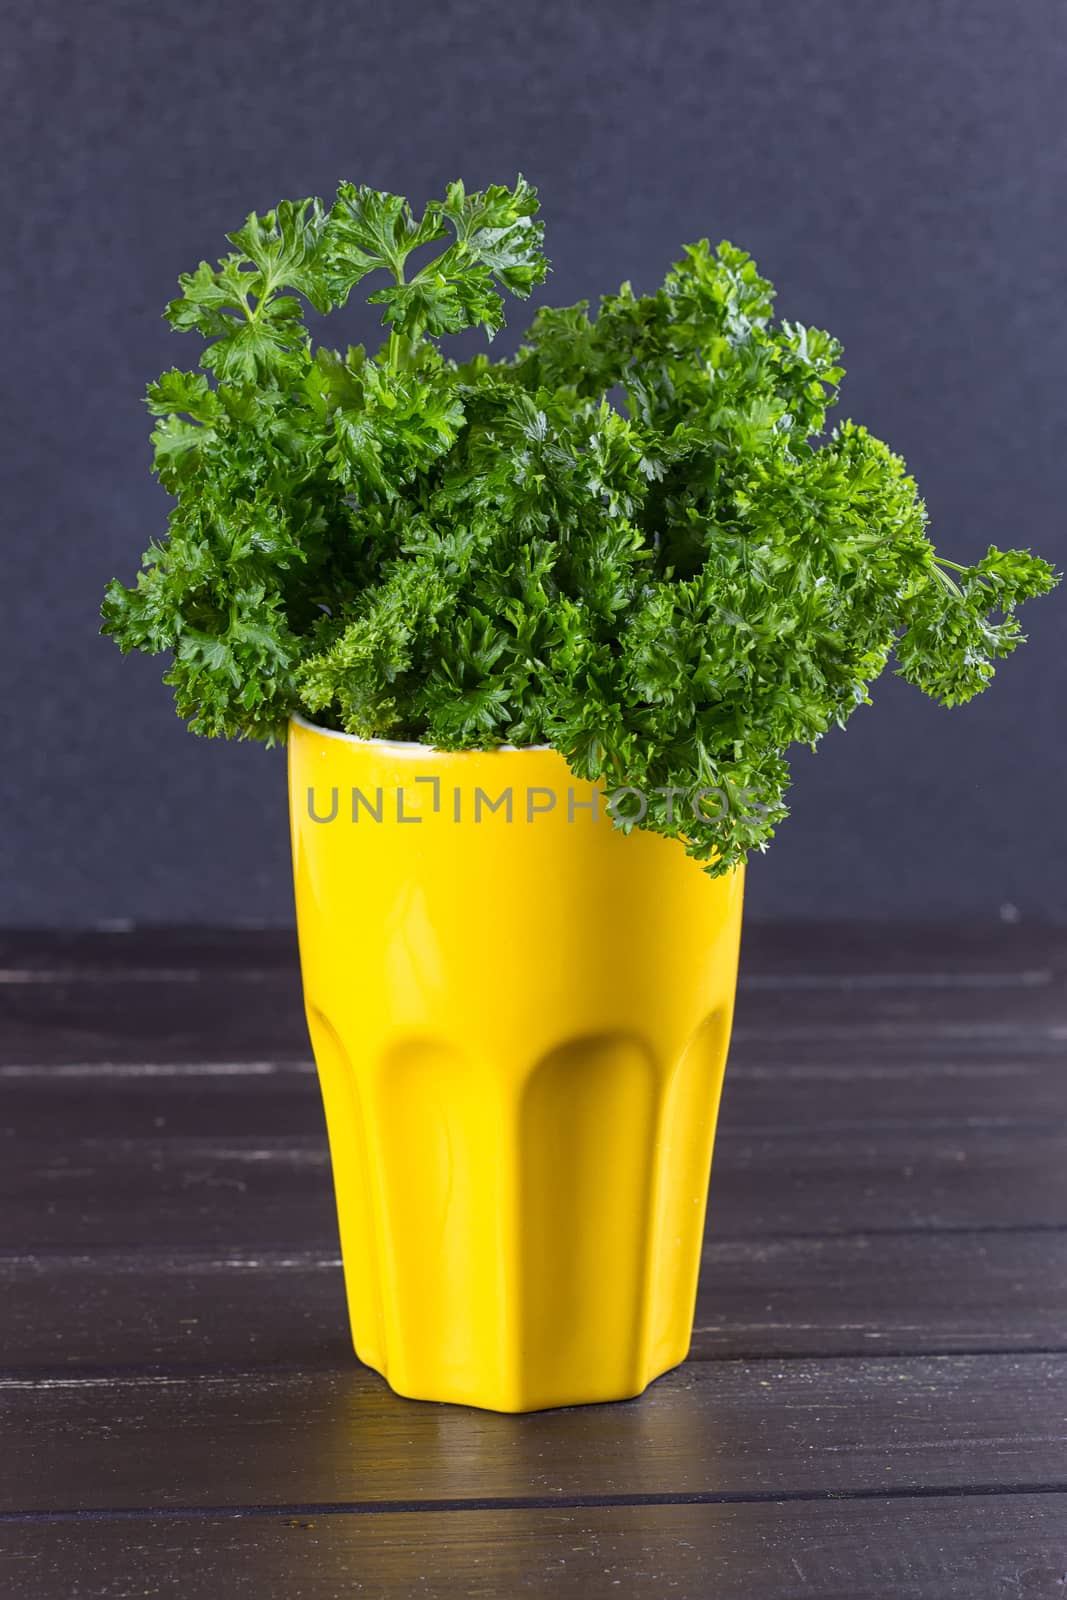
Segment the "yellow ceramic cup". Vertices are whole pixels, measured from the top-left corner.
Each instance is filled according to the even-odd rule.
[[[294,721],[290,729],[290,790],[297,916],[306,1007],[328,1124],[355,1352],[403,1395],[515,1411],[631,1397],[686,1356],[691,1335],[711,1153],[733,1006],[743,891],[741,872],[711,880],[675,840],[614,829],[603,800],[549,748],[442,754],[425,746],[356,740]]]

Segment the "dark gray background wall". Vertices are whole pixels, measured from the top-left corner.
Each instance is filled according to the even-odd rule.
[[[904,452],[928,499],[936,537],[953,556],[975,558],[989,541],[1031,543],[1063,565],[1067,343],[1067,7],[1062,0],[677,0],[540,0],[527,7],[462,0],[237,5],[7,0],[2,10],[4,244],[2,669],[5,715],[0,923],[91,923],[106,919],[290,919],[283,756],[193,740],[173,715],[157,662],[123,658],[96,634],[99,594],[110,575],[132,576],[141,548],[165,527],[166,501],[149,476],[143,384],[165,366],[194,356],[159,320],[177,273],[224,249],[223,232],[282,197],[331,192],[341,175],[427,199],[457,174],[476,186],[524,172],[540,186],[554,272],[546,291],[560,303],[617,286],[653,287],[682,242],[707,234],[744,244],[779,286],[781,310],[841,336],[850,370],[843,407]],[[1031,609],[1032,641],[978,703],[950,715],[888,677],[849,729],[797,763],[793,818],[750,874],[751,908],[765,915],[1021,915],[1066,917],[1063,591]]]

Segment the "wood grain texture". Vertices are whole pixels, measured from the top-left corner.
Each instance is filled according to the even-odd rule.
[[[19,1450],[0,1457],[0,1511],[303,1505],[486,1503],[608,1496],[833,1494],[1056,1487],[1067,1490],[1067,1355],[691,1363],[656,1381],[638,1401],[512,1416],[398,1399],[378,1376],[356,1366],[337,1371],[31,1375],[0,1378],[4,1437],[20,1439]]]
[[[109,1061],[133,1064],[198,1060],[306,1059],[310,1051],[297,970],[287,968],[276,971],[215,972],[164,979],[150,973],[134,981],[128,974],[99,972],[84,977],[51,970],[41,976],[0,984],[0,1063],[8,1065]],[[781,1053],[808,1060],[813,1053],[877,1050],[926,1054],[1063,1055],[1067,1044],[1067,1010],[1061,989],[947,989],[755,988],[741,983],[734,1032],[735,1050]]]
[[[194,1061],[209,1052],[217,1059],[244,1060],[260,1058],[266,1050],[278,1060],[307,1058],[308,1042],[298,975],[294,966],[275,971],[206,972],[172,980],[152,975],[142,981],[120,973],[93,974],[88,980],[47,968],[47,981],[21,980],[0,985],[0,1062],[7,1064],[42,1063],[57,1064],[95,1060],[133,1064]]]
[[[326,1139],[321,1137],[164,1139],[6,1140],[0,1178],[0,1251],[131,1246],[148,1239],[161,1246],[333,1249],[337,1239]],[[718,1240],[902,1230],[1067,1227],[1067,1129],[966,1129],[910,1133],[900,1130],[754,1135],[724,1128],[717,1140],[710,1191],[708,1228]]]
[[[898,972],[957,975],[968,981],[979,975],[1048,969],[1061,982],[1067,980],[1067,928],[1026,921],[1004,923],[992,919],[957,922],[786,920],[772,922],[746,921],[742,954],[746,971],[775,974],[883,974]]]
[[[974,1128],[1045,1129],[1067,1125],[1067,1061],[1054,1054],[976,1059],[959,1055],[924,1057],[879,1051],[828,1051],[811,1061],[797,1060],[789,1053],[739,1046],[731,1053],[719,1122],[723,1133],[869,1132]],[[324,1125],[314,1065],[310,1058],[279,1062],[269,1057],[236,1061],[201,1059],[167,1064],[70,1062],[59,1065],[0,1065],[0,1159],[9,1141],[45,1141],[55,1144],[78,1139],[322,1137]]]
[[[747,928],[737,1022],[717,1149],[692,1360],[631,1403],[514,1417],[402,1401],[353,1359],[348,1339],[322,1115],[308,1052],[292,933],[162,931],[0,937],[0,1437],[0,1592],[24,1600],[142,1594],[265,1596],[600,1594],[903,1600],[1064,1595],[1067,1573],[1067,932],[1027,928],[907,928]]]
[[[986,927],[954,931],[827,925],[824,929],[755,927],[745,930],[736,1045],[785,1048],[806,1058],[812,1048],[908,1048],[933,1053],[966,1045],[971,1051],[1064,1052],[1067,1036],[1067,937],[1059,930]],[[173,1062],[199,1058],[295,1060],[308,1055],[294,937],[290,931],[139,930],[127,934],[9,935],[0,937],[0,1062],[65,1064],[78,1061]]]
[[[692,1359],[1045,1350],[1067,1350],[1067,1231],[1052,1233],[918,1233],[706,1242],[695,1318]],[[9,1374],[82,1368],[163,1367],[343,1366],[352,1361],[339,1258],[335,1253],[225,1250],[211,1253],[144,1247],[133,1251],[48,1252],[0,1258],[0,1367]]]
[[[744,973],[788,976],[817,974],[821,981],[839,974],[882,976],[887,973],[942,974],[968,981],[993,974],[1047,970],[1060,980],[1067,980],[1067,928],[1038,923],[985,921],[952,922],[793,920],[766,922],[746,918],[742,952]],[[265,970],[296,967],[297,943],[293,928],[127,925],[117,930],[0,930],[0,969],[39,971],[61,967],[129,972],[150,968],[193,968],[200,972],[238,969]]]
[[[868,1048],[824,1049],[803,1060],[801,1053],[737,1046],[732,1052],[725,1080],[720,1127],[727,1132],[779,1133],[807,1130],[829,1133],[861,1130],[867,1132],[979,1128],[1053,1129],[1067,1124],[1067,1056],[1056,1053],[1016,1055],[1004,1051],[976,1057],[958,1050],[934,1055]]]
[[[342,1600],[365,1594],[379,1600],[499,1600],[506,1596],[590,1600],[617,1594],[630,1600],[972,1600],[1017,1596],[1024,1600],[1061,1600],[1067,1580],[1067,1495],[1004,1496],[725,1504],[673,1504],[342,1515],[301,1512],[277,1516],[157,1518],[0,1526],[0,1591],[22,1600],[121,1600],[143,1594],[170,1600]]]

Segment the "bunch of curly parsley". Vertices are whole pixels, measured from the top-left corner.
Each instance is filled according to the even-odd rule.
[[[925,535],[926,511],[899,457],[852,422],[822,433],[842,375],[839,344],[825,332],[772,319],[772,288],[740,249],[691,245],[655,295],[636,296],[627,283],[591,317],[586,304],[539,311],[515,359],[457,364],[439,349],[444,336],[480,325],[491,335],[503,324],[502,289],[524,298],[546,275],[535,189],[522,180],[469,195],[458,182],[417,218],[404,198],[344,183],[329,210],[318,200],[284,203],[229,236],[234,252],[183,277],[166,318],[209,339],[197,372],[168,371],[148,389],[157,476],[176,500],[166,539],[148,549],[134,588],[110,584],[102,614],[121,648],[173,654],[166,679],[193,731],[208,735],[282,739],[291,713],[361,736],[417,740],[445,749],[551,743],[580,777],[635,787],[650,799],[643,825],[677,836],[717,874],[764,845],[785,813],[789,746],[812,743],[861,704],[894,649],[901,675],[949,707],[972,697],[1022,639],[1014,607],[1057,581],[1049,564],[1024,552],[992,550],[974,567],[941,559]],[[328,313],[372,274],[389,340],[376,355],[313,346],[301,303]],[[675,795],[712,787],[734,799],[701,818],[674,806]]]

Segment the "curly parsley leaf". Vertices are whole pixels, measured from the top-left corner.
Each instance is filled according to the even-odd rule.
[[[524,299],[544,277],[548,266],[540,249],[544,230],[534,219],[537,209],[536,191],[520,176],[513,191],[499,185],[469,196],[461,183],[450,184],[445,200],[429,205],[418,219],[405,199],[361,186],[342,184],[332,211],[328,258],[331,283],[341,300],[369,273],[384,268],[394,280],[369,295],[370,303],[384,306],[382,317],[398,339],[415,341],[425,335],[438,336],[481,325],[492,335],[503,323],[503,304],[495,284]],[[453,232],[455,241],[407,278],[408,257],[421,246],[446,238]]]
[[[581,777],[642,791],[648,812],[618,818],[677,838],[716,875],[765,847],[788,810],[789,752],[846,723],[894,655],[902,676],[949,707],[972,697],[1023,639],[1016,607],[1058,582],[1050,565],[1024,551],[992,550],[964,568],[936,554],[916,486],[894,452],[851,421],[824,432],[843,377],[840,346],[828,332],[774,317],[772,287],[743,250],[701,241],[688,247],[655,293],[639,295],[627,283],[599,304],[539,309],[514,360],[453,362],[438,347],[451,332],[501,326],[505,294],[525,298],[547,273],[535,190],[524,179],[471,194],[459,182],[417,214],[404,198],[343,182],[333,203],[285,202],[229,235],[232,253],[183,277],[167,319],[207,340],[199,372],[169,370],[148,388],[156,472],[175,500],[166,537],[150,546],[133,586],[108,585],[103,625],[123,649],[169,654],[177,708],[197,733],[276,740],[295,711],[361,736],[418,739],[445,749],[551,742]],[[379,354],[313,346],[302,307],[328,312],[364,280],[390,331]]]

